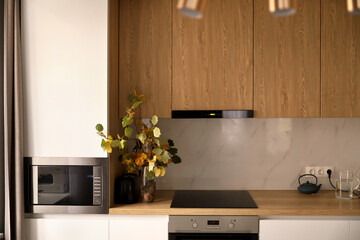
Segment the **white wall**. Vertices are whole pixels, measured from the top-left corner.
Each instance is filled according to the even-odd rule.
[[[100,138],[96,135],[95,126],[98,122],[106,125],[107,119],[107,0],[27,0],[22,2],[22,33],[24,76],[25,104],[25,156],[36,156],[103,157],[107,156],[100,147]]]

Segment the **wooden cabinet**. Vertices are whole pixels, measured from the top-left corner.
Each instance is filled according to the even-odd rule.
[[[135,89],[140,93],[144,93],[147,99],[146,103],[141,106],[141,117],[149,117],[156,113],[159,117],[166,118],[170,118],[171,113],[171,37],[172,1],[166,0],[121,0],[119,8],[119,92],[118,96],[119,100],[119,111],[120,117],[125,114],[126,108],[129,104],[127,98],[128,94]]]
[[[152,216],[130,215],[124,215],[122,216],[114,216],[114,218],[109,220],[109,240],[138,240],[142,239],[151,240],[168,240],[168,226],[169,216],[166,215],[162,216],[158,216],[150,215]]]
[[[254,103],[255,117],[320,117],[320,0],[297,0],[297,11],[295,15],[286,17],[277,17],[273,16],[269,13],[268,0],[254,0]]]
[[[322,0],[321,17],[321,70],[322,92],[322,117],[360,117],[360,17],[348,14],[345,2],[337,0]]]
[[[173,41],[172,48],[173,52],[172,97],[172,110],[221,110],[244,109],[253,109],[253,7],[252,0],[212,0],[207,2],[204,18],[199,20],[189,18],[182,15],[175,7],[177,0],[173,0]]]
[[[107,240],[108,238],[108,219],[91,219],[77,218],[65,217],[67,218],[47,219],[25,219],[25,233],[26,237],[25,240],[90,240],[100,240],[98,239]],[[91,217],[89,214],[89,218]]]
[[[350,221],[346,220],[274,220],[271,219],[267,220],[260,220],[259,231],[259,239],[262,240],[290,240],[318,240],[322,239],[331,240],[350,240],[350,235],[349,231]]]

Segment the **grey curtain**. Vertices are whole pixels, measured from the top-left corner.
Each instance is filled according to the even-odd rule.
[[[25,235],[24,232],[24,196],[23,163],[23,137],[22,82],[21,50],[20,33],[20,0],[4,0],[4,47],[3,94],[2,98],[3,106],[3,134],[4,148],[2,153],[4,165],[4,228],[5,240],[23,240]]]

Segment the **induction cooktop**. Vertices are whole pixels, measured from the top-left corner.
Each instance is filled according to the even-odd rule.
[[[179,190],[175,192],[171,206],[171,208],[258,208],[248,191],[240,190]]]

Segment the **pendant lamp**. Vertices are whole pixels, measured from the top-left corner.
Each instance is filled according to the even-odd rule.
[[[177,9],[178,9],[185,15],[192,18],[198,18],[198,19],[203,17],[203,15],[206,3],[206,0],[178,0]]]
[[[360,14],[360,0],[347,0],[347,9],[350,14]]]
[[[269,0],[269,7],[270,13],[274,15],[275,16],[288,16],[296,13],[296,4],[295,0]]]

